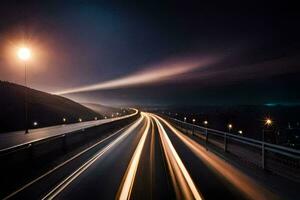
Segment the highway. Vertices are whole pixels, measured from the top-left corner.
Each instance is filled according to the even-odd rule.
[[[183,134],[162,118],[154,114],[141,112],[141,117],[131,124],[113,133],[87,148],[40,176],[35,178],[23,186],[7,195],[4,199],[127,199],[250,199],[277,199],[277,196],[237,169],[204,148],[189,137]]]

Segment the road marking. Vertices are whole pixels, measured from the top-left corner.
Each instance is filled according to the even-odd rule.
[[[42,198],[43,200],[46,199],[52,199],[54,198],[61,192],[74,180],[79,176],[87,169],[98,159],[105,153],[114,146],[126,137],[143,121],[144,117],[142,117],[144,116],[140,117],[138,121],[136,122],[117,138],[108,145],[103,149],[96,154],[90,159],[82,165],[70,175],[66,178],[54,188],[47,194]]]
[[[184,165],[176,151],[169,138],[165,130],[162,125],[156,117],[155,115],[151,115],[154,119],[158,127],[159,133],[163,146],[164,151],[166,156],[168,166],[170,171],[173,184],[175,190],[176,196],[179,199],[194,199],[201,200],[202,196],[197,189],[193,181]]]
[[[237,188],[245,194],[251,199],[278,199],[275,195],[268,190],[262,187],[251,178],[245,174],[237,168],[231,165],[214,154],[210,152],[206,151],[206,149],[196,142],[178,130],[174,127],[168,122],[161,117],[157,116],[161,121],[169,127],[172,131],[191,151],[209,167],[214,169],[218,173],[226,179]]]
[[[136,174],[141,155],[150,127],[150,120],[149,116],[142,113],[142,115],[145,115],[147,120],[147,124],[142,136],[137,146],[129,164],[122,182],[116,199],[125,200],[130,199],[130,197],[132,190]]]

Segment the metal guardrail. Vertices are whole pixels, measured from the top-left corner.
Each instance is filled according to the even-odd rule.
[[[237,157],[246,161],[257,165],[262,168],[287,177],[300,182],[300,150],[293,149],[286,147],[241,136],[230,133],[209,128],[197,125],[192,124],[173,118],[167,117],[171,122],[184,132],[190,133],[195,135],[204,140],[206,148],[210,145],[214,146],[218,148],[222,148],[224,152],[233,154]]]
[[[135,116],[140,112],[136,109],[131,108],[135,111],[135,112],[129,115],[119,117],[112,121],[102,124],[88,127],[84,127],[77,130],[60,134],[59,135],[49,136],[42,138],[37,139],[27,142],[19,144],[9,147],[2,149],[0,149],[0,156],[6,155],[9,154],[22,150],[31,148],[33,146],[44,143],[61,138],[65,139],[68,135],[71,135],[76,133],[81,132],[85,130],[99,126],[112,123],[125,119]]]

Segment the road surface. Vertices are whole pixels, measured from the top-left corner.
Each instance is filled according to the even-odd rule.
[[[43,175],[34,179],[8,195],[5,199],[277,199],[276,195],[272,193],[241,172],[201,146],[187,136],[177,130],[165,120],[156,115],[148,113],[141,113],[141,117],[128,126],[112,134],[50,170]]]

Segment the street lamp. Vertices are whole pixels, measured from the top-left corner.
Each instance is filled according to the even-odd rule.
[[[232,124],[228,124],[228,130],[230,134],[232,127],[233,129],[233,125]]]
[[[242,135],[244,133],[242,132],[244,131],[240,130],[237,132]]]
[[[207,128],[208,122],[206,119],[204,122],[203,120],[203,123],[205,127],[205,134],[206,138],[205,136],[205,142],[206,150],[208,150],[208,132]]]
[[[224,151],[227,152],[227,134],[225,131],[224,136]],[[228,130],[230,134],[232,127],[233,129],[233,125],[232,124],[228,124]]]
[[[273,122],[272,121],[270,118],[267,118],[265,121],[265,125],[270,126],[271,126]]]
[[[270,118],[266,118],[265,121],[265,126],[263,127],[262,134],[262,167],[264,170],[265,166],[265,127],[270,127],[272,124],[273,123],[271,119]]]
[[[31,53],[30,49],[26,47],[23,47],[18,50],[17,55],[19,58],[20,59],[23,61],[24,65],[25,83],[25,115],[25,132],[27,135],[28,131],[28,99],[27,82],[27,68],[26,61],[30,59],[31,55]]]
[[[197,120],[193,119],[192,120],[193,124],[192,135],[194,134],[195,128],[195,121]]]
[[[184,118],[184,122],[186,122],[187,118],[185,116]]]

